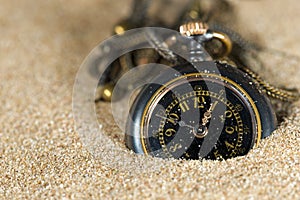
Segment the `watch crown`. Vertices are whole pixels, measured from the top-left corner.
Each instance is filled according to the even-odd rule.
[[[185,24],[184,24],[180,26],[179,30],[182,35],[187,36],[198,35],[202,35],[206,33],[208,29],[208,25],[206,23],[202,22],[190,22]]]

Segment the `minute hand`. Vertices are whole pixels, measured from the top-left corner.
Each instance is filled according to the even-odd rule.
[[[204,118],[202,120],[202,125],[204,126],[208,123],[210,118],[211,118],[211,114],[218,102],[217,101],[212,104],[211,105],[209,109],[204,113]]]

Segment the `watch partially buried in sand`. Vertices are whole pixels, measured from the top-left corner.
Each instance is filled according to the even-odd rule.
[[[299,99],[299,93],[295,90],[279,89],[266,82],[247,65],[247,48],[244,48],[242,40],[233,32],[227,29],[210,27],[200,19],[201,6],[194,4],[188,12],[190,17],[185,17],[178,29],[182,36],[195,40],[199,45],[187,44],[188,59],[178,59],[174,63],[172,52],[165,49],[161,49],[159,44],[153,50],[145,49],[139,56],[153,59],[158,62],[165,61],[170,67],[159,73],[150,83],[143,87],[134,100],[130,110],[126,127],[125,138],[126,146],[138,154],[144,154],[164,158],[189,159],[226,159],[247,154],[251,149],[259,144],[260,140],[270,135],[276,129],[277,123],[276,115],[270,98],[286,102],[291,102]],[[98,86],[103,88],[101,100],[109,100],[110,96],[104,90],[113,90],[113,84],[116,80],[112,78],[113,74],[108,72],[106,81],[102,81]],[[133,67],[120,58],[118,64],[128,69]],[[120,34],[127,29],[124,25],[117,25],[116,32]],[[164,41],[153,40],[160,44]]]

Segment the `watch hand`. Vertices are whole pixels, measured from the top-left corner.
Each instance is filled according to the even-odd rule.
[[[183,121],[179,121],[178,124],[182,127],[188,127],[194,129],[196,128],[192,126],[187,124]]]
[[[166,120],[167,121],[168,121],[174,124],[175,126],[178,122],[179,126],[183,127],[187,127],[193,129],[194,129],[196,128],[192,126],[187,124],[187,123],[181,120],[182,121],[179,121],[175,119],[171,119],[167,117],[162,116],[158,114],[156,114],[156,116]]]
[[[204,138],[208,133],[208,128],[206,126],[209,121],[210,117],[211,119],[211,114],[214,109],[216,106],[218,102],[219,101],[215,101],[213,104],[212,103],[210,107],[204,114],[204,118],[202,120],[202,124],[199,125],[198,129],[196,129],[194,133],[195,137],[200,138]]]
[[[204,114],[204,118],[202,120],[202,125],[204,126],[208,123],[210,118],[211,118],[211,114],[218,102],[219,101],[215,101],[213,104],[212,103],[210,107]]]
[[[175,125],[177,122],[177,120],[176,119],[172,119],[164,116],[162,116],[158,114],[156,114],[156,116],[161,118],[165,120],[170,122]]]

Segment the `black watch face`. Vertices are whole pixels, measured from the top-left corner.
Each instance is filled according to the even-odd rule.
[[[247,93],[236,83],[221,76],[215,74],[201,73],[190,73],[177,78],[158,88],[153,94],[143,111],[140,123],[140,140],[144,153],[157,157],[170,158],[197,159],[226,159],[238,156],[245,155],[254,145],[260,137],[261,131],[260,117],[254,102]]]

